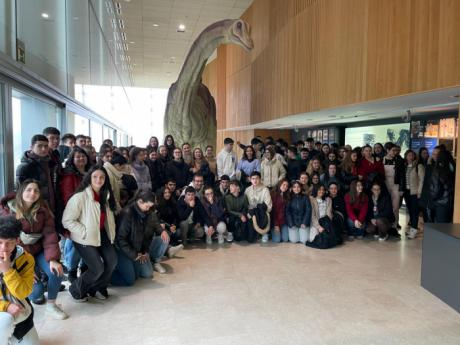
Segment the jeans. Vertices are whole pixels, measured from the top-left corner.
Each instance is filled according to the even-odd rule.
[[[289,241],[293,243],[297,243],[300,242],[304,244],[308,241],[309,241],[310,232],[310,228],[309,227],[303,228],[297,227],[293,226],[295,227],[289,227]]]
[[[364,223],[363,223],[361,228],[356,228],[353,221],[349,218],[347,219],[348,231],[348,235],[351,236],[364,236],[364,229],[366,228],[366,224]]]
[[[39,338],[36,330],[34,326],[21,340],[16,339],[13,334],[15,327],[14,323],[14,319],[12,315],[6,312],[0,312],[0,345],[15,345],[19,344],[24,345],[39,345]]]
[[[180,235],[182,239],[182,243],[185,245],[188,238],[194,239],[203,237],[204,235],[204,228],[201,226],[196,229],[195,227],[196,223],[190,224],[186,221],[181,221],[179,227],[179,235]]]
[[[225,223],[221,221],[220,221],[215,228],[215,230],[218,234],[222,236],[223,234],[227,232],[227,227]],[[207,237],[208,235],[208,226],[205,226],[204,228],[206,235]]]
[[[35,272],[38,277],[41,270],[47,275],[48,279],[48,300],[56,300],[62,280],[62,277],[60,277],[51,271],[50,268],[49,262],[46,261],[43,252],[42,252],[35,256]],[[31,300],[36,300],[43,296],[44,292],[43,282],[39,281],[34,284],[32,293],[30,296]]]
[[[417,229],[418,228],[418,224],[419,214],[420,213],[418,205],[418,200],[417,195],[412,195],[411,196],[410,191],[406,190],[403,195],[408,211],[409,211],[410,223],[411,228]]]
[[[157,236],[158,237],[154,237],[152,241],[149,250],[150,259],[156,263],[160,262],[162,257],[163,257],[168,249],[169,245],[169,241],[166,243],[164,243],[161,237]]]
[[[127,256],[122,250],[118,249],[117,254],[118,260],[117,265],[112,275],[111,281],[112,285],[117,286],[132,286],[137,278],[153,278],[153,268],[151,263],[149,259],[144,265],[138,262],[139,261],[134,261]]]
[[[84,245],[74,242],[75,247],[88,267],[88,270],[83,273],[80,277],[71,284],[69,290],[73,297],[77,299],[81,299],[86,297],[88,293],[95,293],[98,291],[107,287],[109,283],[113,272],[117,264],[117,253],[110,241],[105,230],[101,231],[101,245],[98,247]]]
[[[78,265],[81,259],[81,257],[77,250],[76,250],[72,240],[68,239],[65,240],[64,251],[64,264],[68,270],[69,271],[76,271],[78,267]]]
[[[276,243],[283,242],[288,242],[289,240],[289,233],[288,226],[285,224],[280,227],[280,231],[275,231],[274,228],[272,228],[271,233],[272,237],[272,241]]]

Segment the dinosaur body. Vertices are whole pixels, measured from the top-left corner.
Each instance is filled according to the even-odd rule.
[[[203,149],[208,145],[215,146],[217,126],[216,121],[216,106],[215,101],[208,89],[202,82],[202,74],[208,59],[220,44],[233,43],[238,44],[248,51],[254,47],[249,34],[248,26],[243,20],[224,20],[215,23],[206,28],[194,42],[189,52],[176,82],[172,84],[169,90],[164,125],[164,133],[172,135],[178,145],[187,142],[193,147],[199,147]]]

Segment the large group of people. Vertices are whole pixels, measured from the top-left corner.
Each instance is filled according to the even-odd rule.
[[[215,156],[213,147],[209,146],[203,151],[188,144],[177,145],[171,135],[166,135],[163,145],[153,136],[146,147],[115,147],[110,139],[106,139],[96,153],[89,136],[68,134],[62,136],[58,129],[50,127],[31,138],[31,144],[16,170],[16,189],[0,199],[0,284],[2,291],[0,302],[0,344],[38,344],[38,336],[33,323],[33,305],[46,305],[46,314],[53,318],[63,320],[69,317],[56,302],[59,293],[67,288],[61,283],[66,279],[70,284],[68,291],[75,302],[86,302],[90,298],[105,300],[109,297],[108,286],[132,286],[138,278],[152,278],[155,270],[161,274],[167,272],[161,261],[173,257],[185,247],[191,248],[201,241],[207,245],[246,241],[301,243],[309,247],[326,249],[367,236],[380,242],[403,236],[413,240],[418,234],[420,215],[427,222],[451,222],[453,210],[455,163],[449,151],[442,145],[435,148],[430,155],[427,149],[408,150],[401,157],[401,148],[391,142],[355,148],[318,142],[310,138],[290,144],[281,139],[257,137],[245,144],[226,138],[221,151]],[[403,199],[409,216],[409,224],[400,224],[399,214]],[[236,155],[235,144],[243,150],[242,158]]]

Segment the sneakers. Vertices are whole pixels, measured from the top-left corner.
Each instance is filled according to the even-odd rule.
[[[223,234],[219,234],[218,237],[218,244],[223,244],[224,242],[224,238]]]
[[[90,296],[98,300],[104,301],[102,300],[107,300],[108,296],[108,295],[107,291],[98,291],[94,293],[90,293]]]
[[[233,242],[234,239],[233,234],[234,233],[228,232],[227,235],[227,242]]]
[[[160,264],[162,263],[154,263],[154,267],[153,267],[155,271],[161,274],[162,274],[166,273],[166,269]]]
[[[350,241],[354,241],[354,236],[350,235],[349,237],[348,235],[348,240]]]
[[[363,236],[361,235],[355,237],[360,240],[363,239]]]
[[[262,237],[262,243],[267,243],[269,241],[269,237],[268,234],[264,234]]]
[[[68,316],[59,306],[54,303],[48,303],[46,309],[46,315],[47,315],[56,320],[64,320],[68,318]]]
[[[407,236],[410,239],[414,239],[416,236],[418,232],[418,229],[412,228],[411,227]]]
[[[172,258],[176,256],[179,252],[183,250],[184,246],[182,244],[175,246],[171,246],[168,251],[167,256],[170,258]]]
[[[379,242],[383,242],[387,240],[389,236],[388,235],[387,233],[384,237],[379,237]]]
[[[374,239],[377,240],[380,238],[378,234],[374,234]]]
[[[206,241],[207,245],[211,245],[212,243],[212,237],[210,236],[206,236]]]

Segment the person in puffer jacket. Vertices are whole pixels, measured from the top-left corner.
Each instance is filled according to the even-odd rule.
[[[22,223],[19,245],[24,248],[27,252],[34,256],[36,266],[35,270],[38,277],[44,272],[48,278],[48,298],[46,312],[47,315],[55,319],[62,320],[68,318],[67,314],[60,309],[56,302],[57,297],[61,284],[63,273],[63,268],[59,261],[61,256],[59,245],[59,238],[56,232],[54,218],[49,209],[46,203],[41,196],[40,192],[39,181],[28,179],[21,184],[16,194],[12,193],[3,198],[0,203],[0,216],[6,216],[10,215],[15,217]],[[46,301],[44,294],[45,290],[42,282],[39,278],[38,281],[34,284],[31,299],[34,304],[44,304]]]
[[[289,235],[288,226],[286,222],[286,207],[288,202],[289,196],[289,183],[287,179],[282,179],[278,184],[276,190],[272,191],[271,195],[273,206],[272,211],[273,227],[271,233],[273,242],[278,243],[282,241],[285,242],[289,242]]]
[[[228,217],[227,216],[228,231],[232,232],[234,240],[237,241],[247,240],[248,230],[248,220],[247,216],[248,208],[248,203],[247,199],[245,195],[240,193],[240,186],[237,180],[230,182],[230,193],[225,196],[225,207]]]
[[[38,335],[34,326],[33,317],[33,308],[27,297],[32,293],[34,281],[34,268],[35,264],[33,256],[17,245],[22,227],[22,224],[12,216],[0,217],[0,326],[0,344],[6,344],[39,345],[39,340]]]
[[[223,204],[223,199],[218,198],[214,195],[214,191],[212,186],[207,186],[204,190],[204,196],[202,200],[203,207],[207,215],[204,228],[205,229],[206,237],[207,244],[212,244],[212,238],[213,234],[217,232],[218,236],[218,243],[223,245],[224,241],[224,235],[228,235],[227,236],[228,243],[233,241],[233,236],[231,233],[227,234],[227,227],[225,221],[225,212]]]
[[[292,190],[290,198],[286,208],[286,218],[289,231],[289,241],[293,243],[300,242],[304,244],[308,241],[309,237],[312,210],[310,201],[308,196],[302,193],[302,185],[297,181],[292,184]]]
[[[280,181],[286,177],[286,170],[283,165],[279,160],[275,159],[275,152],[273,148],[269,147],[266,152],[265,158],[261,164],[261,171],[260,171],[263,184],[268,188],[272,188],[276,186]]]

